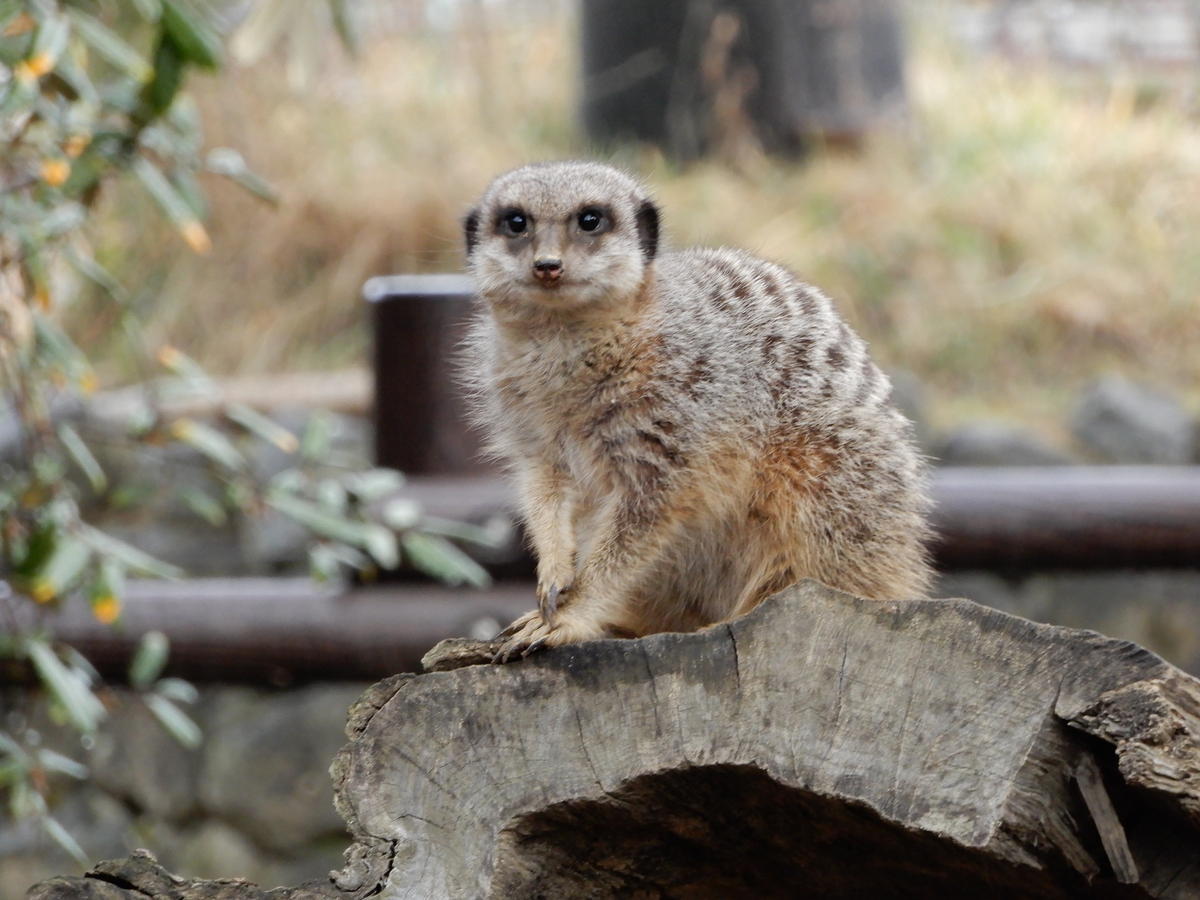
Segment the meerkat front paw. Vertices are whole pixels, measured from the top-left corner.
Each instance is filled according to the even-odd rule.
[[[568,583],[552,582],[539,582],[536,592],[538,607],[543,619],[549,622],[553,621],[561,603],[566,601],[571,585]]]
[[[574,582],[574,565],[566,564],[551,565],[544,562],[538,565],[538,583],[536,593],[539,611],[547,622],[552,622],[560,605],[565,603]]]
[[[517,658],[523,658],[542,648],[574,643],[608,636],[605,629],[592,626],[587,622],[560,616],[551,622],[547,621],[540,611],[535,609],[521,616],[499,634],[496,639],[500,644],[493,658],[493,663],[506,663]]]

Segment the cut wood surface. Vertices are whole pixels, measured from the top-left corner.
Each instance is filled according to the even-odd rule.
[[[427,660],[444,671],[393,676],[372,687],[350,711],[347,745],[332,764],[338,806],[356,840],[332,882],[268,894],[241,882],[238,894],[199,893],[201,883],[182,882],[172,897],[521,898],[1023,897],[1200,897],[1200,683],[1135,645],[1086,632],[1039,625],[959,599],[882,605],[804,583],[777,595],[747,617],[694,634],[667,634],[554,649],[507,666],[462,665],[487,658],[490,645],[460,641],[438,646]],[[88,878],[46,881],[31,898],[168,896],[139,888],[137,893],[62,893],[65,884],[86,885]]]

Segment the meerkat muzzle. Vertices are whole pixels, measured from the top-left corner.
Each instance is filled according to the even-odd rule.
[[[563,268],[561,260],[556,258],[542,258],[534,261],[533,268],[535,277],[544,285],[551,285],[557,282],[560,278],[562,274]]]

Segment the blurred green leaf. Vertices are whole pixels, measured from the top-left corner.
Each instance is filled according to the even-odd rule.
[[[185,198],[174,187],[158,167],[144,157],[137,157],[131,165],[132,171],[148,192],[175,225],[180,228],[197,220],[197,215]]]
[[[27,755],[21,745],[6,732],[0,730],[0,752],[14,758],[24,760]]]
[[[364,547],[383,569],[394,569],[398,567],[400,560],[400,554],[396,534],[388,528],[382,525],[371,523],[366,526]]]
[[[345,514],[349,506],[349,496],[343,485],[333,478],[326,478],[317,483],[316,490],[317,499],[324,508],[339,514]]]
[[[410,531],[403,534],[400,539],[405,554],[418,569],[450,584],[469,584],[476,587],[485,587],[491,584],[490,576],[482,567],[457,547],[443,538],[415,531]]]
[[[89,106],[98,106],[101,101],[99,93],[88,74],[71,55],[67,54],[59,59],[54,74],[59,77],[74,93],[78,99]]]
[[[161,18],[162,8],[160,0],[133,0],[132,4],[143,19],[152,22],[156,22]]]
[[[336,560],[353,569],[363,571],[368,569],[373,565],[370,557],[356,547],[340,542],[333,541],[318,545],[325,548]]]
[[[50,210],[44,218],[39,222],[39,236],[41,240],[50,240],[77,229],[82,225],[86,217],[85,209],[79,203],[70,202],[59,205]]]
[[[22,778],[13,783],[10,791],[9,806],[12,817],[17,820],[43,812],[46,806],[40,795],[31,787],[28,778]]]
[[[23,10],[23,0],[0,0],[0,32],[3,32],[9,25]]]
[[[89,774],[89,768],[81,763],[51,749],[45,748],[38,748],[35,753],[38,763],[48,771],[59,773],[78,780],[86,779]]]
[[[117,560],[110,558],[102,558],[89,589],[89,599],[91,603],[93,615],[99,620],[109,625],[119,617],[121,610],[121,598],[124,592],[125,576],[125,567]]]
[[[64,16],[46,11],[39,16],[37,29],[34,38],[30,58],[40,57],[44,56],[52,68],[62,54],[66,47],[71,33],[70,24]]]
[[[93,188],[111,165],[111,161],[105,155],[101,148],[93,144],[86,149],[81,156],[73,161],[68,179],[61,188],[64,195],[72,197],[81,197]]]
[[[395,470],[383,468],[375,468],[366,471],[354,473],[343,478],[343,485],[362,501],[368,503],[379,501],[401,489],[405,482],[403,475]]]
[[[335,28],[343,44],[351,54],[357,54],[360,48],[360,36],[352,5],[344,0],[329,0],[330,10]]]
[[[160,37],[153,58],[153,77],[144,85],[139,98],[139,103],[133,117],[135,122],[143,126],[159,117],[168,110],[176,97],[183,81],[187,62],[182,52],[164,32]]]
[[[192,447],[217,464],[232,471],[241,471],[245,469],[246,462],[243,456],[225,435],[208,425],[191,419],[180,419],[171,425],[171,434],[178,440]]]
[[[422,513],[420,505],[412,499],[403,497],[396,497],[384,502],[380,511],[380,517],[385,524],[396,531],[403,531],[414,527],[421,521]]]
[[[237,29],[230,42],[232,51],[237,61],[244,65],[248,65],[258,61],[278,38],[295,15],[296,10],[294,0],[262,0],[251,7],[247,16]]]
[[[203,736],[199,726],[167,697],[154,693],[143,694],[143,701],[155,716],[163,727],[178,743],[189,749],[194,749],[200,746]]]
[[[215,69],[220,65],[222,54],[221,39],[198,8],[184,0],[161,0],[162,6],[161,22],[165,33],[180,51],[184,59],[202,68]]]
[[[420,529],[425,532],[475,544],[482,547],[495,548],[503,546],[513,538],[511,526],[503,520],[498,520],[496,526],[481,526],[437,517],[425,516],[420,521]]]
[[[60,597],[75,584],[92,558],[92,549],[72,534],[60,532],[56,538],[53,551],[40,568],[29,576],[30,586],[29,590],[33,597],[40,602]]]
[[[92,257],[80,251],[75,247],[67,245],[65,255],[68,261],[76,270],[98,286],[116,301],[124,305],[129,299],[126,291],[113,275]]]
[[[64,422],[58,427],[58,436],[64,448],[88,480],[94,491],[98,493],[104,491],[107,485],[107,479],[101,466],[87,445],[71,425]]]
[[[89,686],[100,683],[101,679],[97,670],[77,649],[67,644],[63,644],[58,647],[59,656],[70,669],[81,679],[84,684]]]
[[[193,173],[185,169],[177,168],[171,173],[170,183],[187,204],[197,221],[207,217],[207,204],[202,190]],[[179,156],[178,151],[174,155]]]
[[[149,79],[153,73],[151,67],[142,55],[135,50],[123,39],[102,22],[77,7],[67,9],[67,14],[79,35],[101,56],[136,80],[141,81]]]
[[[97,553],[110,556],[119,561],[130,570],[154,577],[176,580],[183,577],[183,571],[177,567],[159,560],[93,527],[81,523],[79,533],[81,538],[90,544]]]
[[[250,433],[275,446],[285,453],[295,453],[299,447],[299,441],[292,432],[268,417],[243,404],[233,403],[226,407],[224,415]]]
[[[224,505],[208,493],[196,488],[187,488],[179,492],[180,498],[191,511],[212,527],[220,527],[226,524],[229,519]]]
[[[298,494],[302,493],[309,481],[305,473],[296,468],[290,468],[282,471],[272,477],[269,486],[271,490],[291,494]]]
[[[55,321],[48,316],[39,312],[34,314],[34,326],[37,343],[45,361],[72,377],[78,377],[90,369],[82,353]]]
[[[153,691],[178,703],[193,704],[199,699],[199,693],[195,686],[189,682],[179,678],[169,677],[159,679],[154,686]]]
[[[315,504],[290,494],[275,489],[268,494],[267,503],[279,511],[290,517],[318,534],[356,546],[366,548],[369,526],[329,512]]]
[[[277,203],[279,198],[277,190],[267,181],[249,169],[241,153],[231,148],[222,147],[211,150],[207,155],[205,165],[210,172],[227,177],[260,198],[273,204]]]
[[[70,833],[54,818],[48,814],[41,816],[41,824],[46,833],[81,866],[85,868],[90,867],[91,862],[88,856]]]
[[[336,426],[334,420],[330,414],[321,410],[315,412],[310,416],[301,439],[300,454],[303,459],[310,461],[319,461],[327,456],[330,450]]]
[[[311,545],[308,550],[309,568],[311,577],[320,582],[332,581],[337,578],[340,572],[340,562],[337,554],[333,552],[327,544],[319,543]]]
[[[27,580],[42,569],[55,548],[58,532],[57,524],[50,522],[41,522],[30,532],[19,553],[14,553],[14,573]]]
[[[147,632],[142,636],[129,669],[130,684],[137,690],[146,690],[160,677],[169,657],[169,642],[165,634],[157,630]]]
[[[15,78],[10,80],[4,93],[0,94],[0,119],[14,121],[18,114],[32,107],[38,96],[36,84]]]
[[[198,363],[176,348],[170,345],[165,345],[159,349],[156,357],[159,363],[171,373],[200,388],[211,389],[215,387],[211,378]]]
[[[66,667],[45,640],[30,637],[25,640],[25,651],[40,679],[50,693],[59,703],[73,725],[81,732],[92,733],[106,714],[103,706],[80,676]]]

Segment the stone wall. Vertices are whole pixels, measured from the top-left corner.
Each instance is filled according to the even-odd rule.
[[[171,870],[199,877],[243,876],[261,885],[292,884],[321,876],[340,865],[347,842],[342,822],[333,809],[328,764],[344,742],[345,711],[366,686],[359,684],[321,684],[283,691],[227,686],[206,686],[193,712],[205,735],[199,750],[185,750],[161,729],[135,695],[123,690],[108,694],[111,716],[89,751],[77,745],[61,749],[90,764],[91,783],[57,782],[55,814],[92,859],[121,856],[138,847],[150,848]],[[83,871],[37,827],[0,828],[0,898],[18,898],[34,882],[58,874]],[[49,735],[59,732],[34,718],[22,723],[26,698],[10,689],[2,698],[8,726],[25,724]]]

